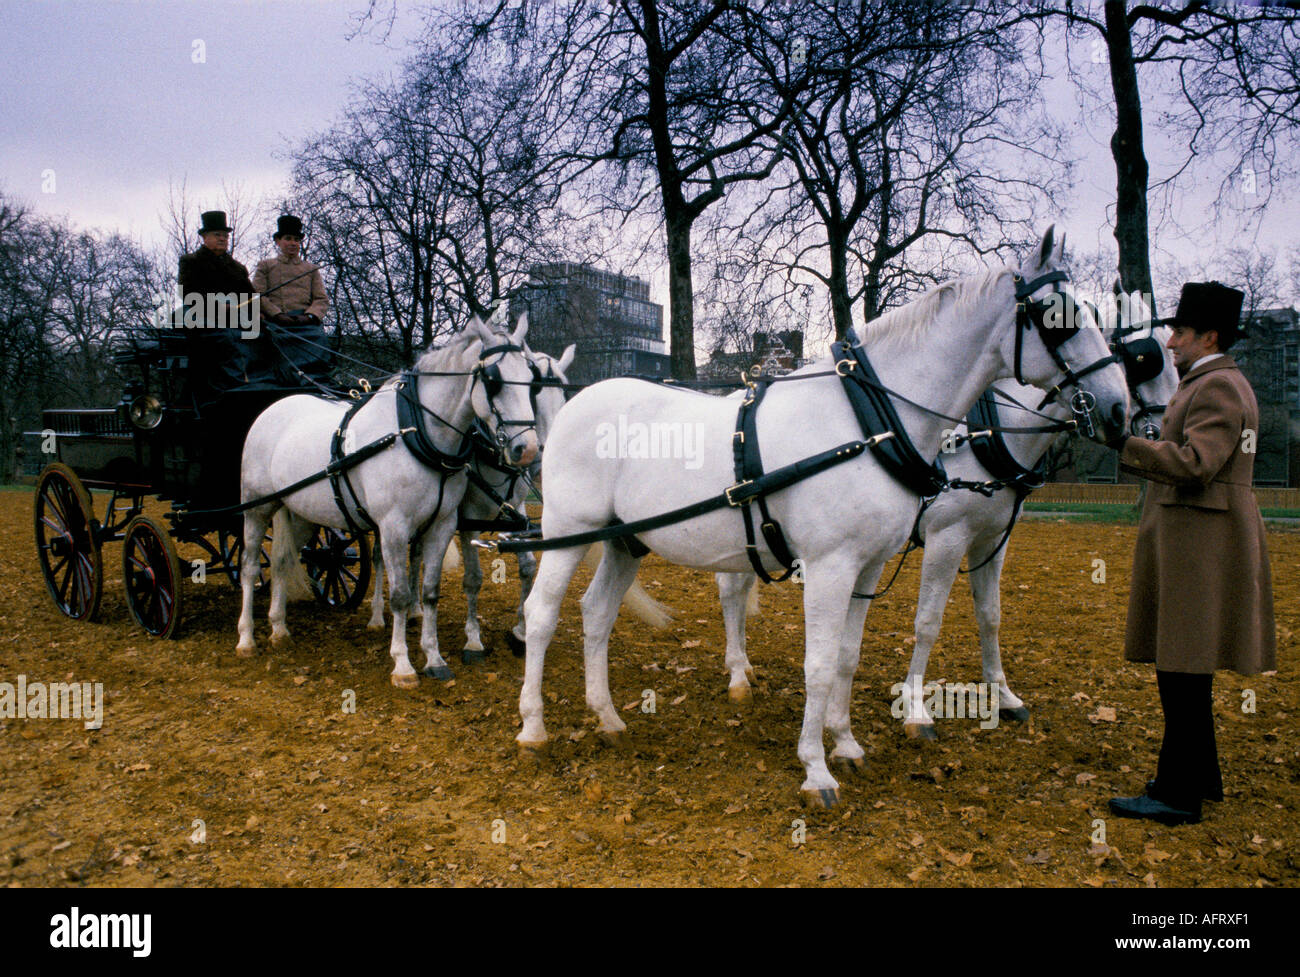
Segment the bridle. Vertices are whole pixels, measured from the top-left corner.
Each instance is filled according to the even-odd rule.
[[[1014,373],[1017,383],[1028,384],[1022,374],[1022,352],[1025,332],[1037,329],[1042,342],[1063,376],[1061,380],[1050,388],[1039,405],[1039,410],[1054,401],[1068,407],[1077,418],[1085,434],[1090,437],[1096,436],[1090,415],[1096,404],[1095,395],[1079,386],[1081,378],[1122,360],[1116,353],[1098,359],[1076,372],[1066,362],[1059,348],[1081,330],[1078,307],[1071,293],[1054,288],[1044,300],[1031,300],[1030,296],[1044,285],[1070,281],[1067,273],[1058,269],[1027,282],[1017,273],[1013,273],[1016,302],[1016,319]],[[1051,310],[1051,298],[1059,298],[1063,322],[1049,325],[1046,318]],[[1075,391],[1067,403],[1062,396],[1064,387],[1073,387]]]
[[[493,355],[517,352],[523,354],[534,375],[533,385],[537,383],[538,369],[523,347],[512,343],[502,343],[483,350],[478,363],[474,369],[471,391],[475,383],[482,381],[490,410],[497,421],[496,443],[502,450],[510,440],[507,436],[506,428],[512,426],[528,429],[536,429],[536,400],[530,384],[530,400],[533,406],[534,417],[530,419],[515,419],[503,417],[496,403],[496,398],[502,391],[507,381],[502,377],[499,366],[500,360],[488,364],[487,359]]]
[[[1167,404],[1148,404],[1139,391],[1140,386],[1158,377],[1165,368],[1163,349],[1159,341],[1151,334],[1125,341],[1123,337],[1142,332],[1142,326],[1122,326],[1115,330],[1110,341],[1110,349],[1119,356],[1126,373],[1130,393],[1139,407],[1130,420],[1130,429],[1132,433],[1156,441],[1160,432],[1153,419],[1166,413]]]

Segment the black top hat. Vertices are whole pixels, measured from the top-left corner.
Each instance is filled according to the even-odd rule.
[[[231,231],[232,229],[228,226],[225,212],[219,211],[210,211],[201,213],[201,226],[198,233],[201,235],[214,231]]]
[[[288,234],[295,235],[301,238],[303,234],[302,222],[298,217],[290,215],[281,215],[277,221],[277,229],[272,238],[277,240],[282,236]]]
[[[1244,296],[1242,292],[1215,281],[1209,282],[1189,282],[1184,284],[1175,316],[1161,320],[1163,324],[1175,327],[1187,327],[1198,333],[1214,330],[1219,333],[1219,349],[1226,349],[1240,336],[1240,319]]]

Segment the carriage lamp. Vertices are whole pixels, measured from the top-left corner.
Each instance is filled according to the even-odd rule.
[[[163,406],[157,397],[150,395],[141,395],[133,399],[129,408],[129,416],[132,424],[142,430],[149,430],[158,426],[162,419],[163,413]]]

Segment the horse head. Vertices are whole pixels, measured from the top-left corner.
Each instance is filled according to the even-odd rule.
[[[1057,242],[1053,226],[1048,229],[1040,244],[1018,270],[1012,270],[1014,289],[1013,328],[1008,331],[1003,353],[1017,380],[1049,391],[1041,407],[1055,399],[1068,404],[1084,435],[1104,444],[1125,432],[1130,405],[1127,385],[1118,355],[1111,353],[1090,308],[1077,299],[1064,266],[1064,234]]]
[[[522,315],[514,332],[496,331],[475,315],[463,333],[468,342],[464,355],[464,368],[475,377],[470,390],[471,404],[475,414],[484,422],[499,446],[503,460],[512,466],[527,467],[536,457],[539,446],[536,417],[530,392],[533,381],[533,369],[523,344],[527,331],[527,314]]]
[[[1100,322],[1112,351],[1120,356],[1126,375],[1131,395],[1136,407],[1130,421],[1130,433],[1154,440],[1160,438],[1162,413],[1178,387],[1178,376],[1171,352],[1166,345],[1172,334],[1171,328],[1154,323],[1149,304],[1139,291],[1126,295],[1117,280],[1113,290],[1114,302],[1104,304]]]

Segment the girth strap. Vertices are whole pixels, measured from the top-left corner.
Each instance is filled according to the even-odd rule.
[[[852,328],[847,331],[845,341],[832,344],[832,353],[847,396],[864,434],[869,439],[874,438],[872,449],[877,459],[888,473],[914,493],[922,497],[934,496],[946,486],[947,476],[940,461],[928,462],[923,459],[907,435],[895,408],[859,343]],[[892,437],[878,438],[887,432],[892,432]]]
[[[735,476],[738,484],[758,479],[764,474],[756,429],[757,410],[767,390],[770,380],[765,377],[759,379],[743,400],[737,414],[736,430],[733,434],[733,451]],[[795,558],[791,552],[778,522],[772,518],[767,506],[766,495],[760,494],[740,506],[746,538],[746,554],[755,572],[764,583],[772,583],[774,579],[763,566],[756,544],[751,506],[751,502],[757,504],[761,515],[761,530],[768,549],[785,570],[783,575],[775,579],[780,582],[788,579],[794,570]]]
[[[331,440],[331,462],[329,479],[335,502],[343,515],[351,532],[355,535],[377,528],[377,524],[366,510],[359,498],[348,476],[349,465],[342,464],[345,457],[344,444],[348,426],[355,415],[370,398],[364,397],[354,402],[335,431]],[[359,525],[352,515],[344,498],[343,489],[349,494],[357,514],[364,525]]]
[[[999,417],[996,399],[991,388],[983,393],[968,415],[968,429],[973,434],[988,431],[987,436],[973,437],[970,443],[976,458],[995,480],[1007,483],[1020,495],[1027,495],[1033,490],[1042,486],[1046,480],[1046,453],[1041,457],[1033,468],[1027,468],[1016,459],[1009,449],[999,427]]]

